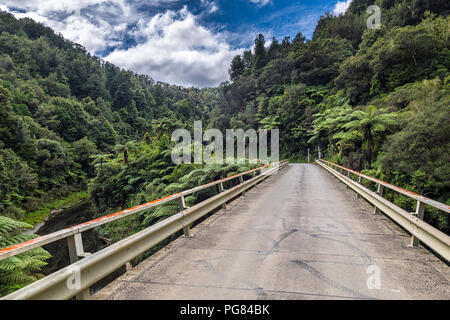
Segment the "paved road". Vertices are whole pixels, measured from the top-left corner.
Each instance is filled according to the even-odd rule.
[[[409,236],[382,214],[372,214],[372,208],[323,169],[314,164],[291,164],[277,175],[270,178],[233,203],[229,209],[221,211],[206,220],[193,229],[194,239],[180,238],[109,285],[95,295],[93,299],[450,299],[450,268],[423,248],[408,248]],[[376,274],[379,269],[380,288],[376,290]],[[374,288],[369,290],[367,283],[370,276],[369,284]]]

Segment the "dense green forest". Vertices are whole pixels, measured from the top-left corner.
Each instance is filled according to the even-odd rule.
[[[220,88],[202,89],[184,88],[154,81],[148,77],[126,71],[87,53],[83,47],[66,40],[50,29],[29,19],[16,19],[9,13],[0,12],[0,215],[6,218],[0,222],[0,247],[15,244],[31,237],[17,236],[21,229],[29,228],[43,221],[50,211],[90,196],[99,216],[154,199],[249,169],[252,165],[187,165],[176,166],[172,163],[170,135],[175,128],[193,129],[194,119],[208,123],[211,109],[223,101]],[[0,284],[0,296],[36,279],[36,266],[42,266],[42,252],[37,251],[0,262],[0,278],[6,281]],[[97,230],[114,241],[139,230],[178,211],[176,204],[168,204]],[[186,198],[189,205],[206,197],[208,193],[201,192]],[[26,273],[19,270],[23,266],[34,266]],[[25,222],[20,224],[5,217]]]
[[[444,203],[450,203],[450,172],[448,168],[450,157],[450,26],[450,3],[446,1],[358,1],[354,0],[345,14],[338,16],[326,14],[318,21],[312,41],[307,41],[300,32],[293,40],[286,38],[280,42],[275,38],[266,49],[264,36],[260,35],[255,39],[255,49],[236,56],[232,61],[229,72],[232,81],[221,85],[226,103],[216,106],[212,111],[211,121],[216,128],[280,128],[280,156],[294,160],[305,158],[309,148],[313,153],[319,147],[327,159],[400,186]],[[374,3],[382,8],[382,29],[368,29],[366,8]],[[448,216],[428,208],[427,221],[445,232],[450,232]],[[414,203],[399,195],[388,195],[394,202],[412,210]]]
[[[8,13],[0,12],[0,216],[0,247],[23,240],[16,231],[42,221],[50,210],[67,203],[89,197],[99,216],[145,202],[248,169],[251,165],[174,165],[171,160],[171,133],[176,128],[193,129],[194,120],[201,120],[209,127],[223,130],[233,128],[280,129],[280,157],[297,161],[304,160],[309,148],[312,154],[319,147],[326,158],[450,205],[450,174],[448,167],[450,156],[450,1],[388,0],[353,0],[345,15],[335,16],[327,13],[319,20],[312,39],[308,40],[300,33],[293,39],[286,37],[281,42],[274,38],[268,47],[262,34],[255,38],[255,47],[234,58],[229,68],[230,80],[215,88],[187,88],[157,82],[149,77],[121,69],[90,54],[81,46],[64,39],[49,28],[27,18],[18,20]],[[40,251],[26,256],[19,255],[14,263],[0,263],[0,279],[7,279],[8,283],[0,283],[1,295],[35,279],[46,255]],[[140,230],[176,212],[177,204],[168,204],[99,228],[99,233],[115,241]],[[383,9],[382,29],[366,29],[366,7],[374,2]],[[427,207],[427,222],[450,234],[448,217]],[[186,199],[188,206],[207,197],[215,190],[197,194]],[[386,195],[397,204],[412,207],[413,203],[399,195]]]
[[[122,70],[89,54],[80,46],[65,40],[50,29],[29,19],[16,20],[11,14],[2,13],[0,17],[0,82],[1,118],[0,123],[1,169],[1,196],[0,205],[3,215],[26,220],[27,213],[52,198],[56,198],[87,187],[90,180],[96,176],[97,165],[113,157],[125,157],[124,167],[128,166],[127,154],[140,144],[160,141],[162,136],[169,134],[177,127],[193,126],[193,119],[207,121],[210,109],[219,102],[220,93],[218,89],[189,89],[156,82],[148,77]]]

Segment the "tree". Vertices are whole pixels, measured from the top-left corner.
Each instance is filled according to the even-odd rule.
[[[292,44],[294,48],[295,49],[297,50],[298,49],[303,45],[306,39],[300,31],[299,33],[297,33],[294,39]]]
[[[94,154],[98,153],[96,145],[90,140],[86,137],[73,143],[73,157],[75,161],[81,165],[81,168],[91,176],[93,175],[90,158]]]
[[[244,66],[244,68],[247,69],[251,68],[253,65],[253,59],[254,61],[253,55],[251,51],[252,50],[246,50],[243,52],[242,59]]]
[[[422,81],[419,86],[415,86],[415,98],[409,105],[401,120],[401,129],[388,137],[382,148],[383,152],[380,158],[381,167],[384,172],[401,174],[405,176],[399,183],[408,185],[421,194],[429,194],[437,198],[441,197],[442,201],[448,201],[448,193],[450,186],[450,173],[448,166],[450,155],[450,120],[448,107],[450,103],[450,87],[440,81]],[[390,176],[395,179],[394,174]]]
[[[294,58],[293,65],[293,71],[291,76],[295,82],[300,82],[311,85],[326,85],[333,81],[339,73],[339,68],[342,63],[352,56],[354,51],[349,41],[344,39],[319,39],[319,40],[306,43],[291,56]]]
[[[450,47],[447,34],[450,26],[450,18],[428,17],[418,25],[391,29],[383,35],[377,31],[370,30],[364,33],[363,40],[356,55],[348,59],[340,66],[339,75],[335,81],[337,88],[345,90],[350,96],[352,105],[367,103],[370,99],[406,84],[438,75],[443,78],[447,75],[450,69],[450,62],[449,55]]]
[[[36,175],[33,169],[10,149],[6,149],[0,148],[0,211],[2,215],[9,216],[16,219],[24,219],[24,213],[19,206],[25,199],[33,197],[38,183]]]
[[[99,116],[91,121],[89,125],[89,132],[88,136],[95,142],[97,146],[100,150],[105,151],[109,150],[115,144],[118,137],[118,134],[114,128],[108,120],[103,116]]]
[[[365,110],[366,111],[358,110],[354,111],[349,117],[350,122],[349,122],[343,126],[345,129],[352,130],[360,131],[363,135],[364,139],[368,144],[368,157],[369,163],[373,163],[375,151],[375,135],[384,132],[393,126],[397,125],[396,116],[397,115],[393,113],[389,114],[378,114],[376,107],[370,104]]]
[[[274,36],[271,44],[267,52],[267,56],[268,60],[276,59],[279,58],[281,47],[278,41]]]
[[[181,119],[187,120],[191,118],[194,111],[194,107],[189,99],[185,98],[179,101],[175,104],[176,108],[176,112],[183,118]]]
[[[25,142],[24,139],[27,134],[26,130],[23,123],[22,119],[14,113],[11,104],[11,94],[9,90],[0,85],[0,139],[5,145],[5,147],[10,148],[16,151],[18,150],[21,144]]]
[[[259,34],[255,40],[254,55],[254,68],[258,70],[262,68],[266,63],[266,57],[265,40],[263,35]]]
[[[45,109],[42,107],[37,114],[40,122],[43,126],[51,126],[55,130],[66,140],[70,142],[73,142],[82,138],[87,134],[90,117],[88,113],[84,109],[81,103],[76,100],[59,97],[57,97],[50,100],[48,105]],[[56,129],[53,125],[57,125]],[[48,124],[48,121],[53,122]]]
[[[275,115],[271,115],[266,117],[260,121],[260,125],[262,125],[262,128],[260,129],[264,129],[269,131],[275,129],[276,129],[279,127],[280,123],[278,120],[279,116]]]
[[[46,190],[63,185],[76,183],[80,182],[82,173],[76,168],[74,160],[70,155],[67,148],[63,142],[51,139],[39,139],[37,142],[37,153],[36,162],[39,182],[39,186],[43,189]]]
[[[130,75],[126,74],[120,74],[118,80],[120,83],[117,88],[117,90],[114,95],[113,105],[113,109],[116,110],[120,110],[118,109],[126,107],[131,103],[133,96],[133,85],[130,78]]]
[[[170,118],[164,117],[166,118],[162,118],[153,120],[152,125],[156,133],[159,139],[162,135],[166,134],[170,136],[175,128],[180,128],[182,125],[179,120],[175,120]]]
[[[240,77],[244,71],[245,69],[244,63],[240,55],[238,55],[233,58],[229,71],[230,78],[233,82],[234,81]]]
[[[123,155],[125,164],[128,165],[129,163],[129,153],[134,151],[135,149],[136,151],[137,146],[135,141],[129,141],[125,144],[119,144],[114,147],[114,150],[119,153],[122,153]]]
[[[96,168],[100,168],[101,171],[103,168],[103,164],[109,161],[113,155],[111,154],[99,154],[97,155],[91,155],[90,157],[93,161],[90,163]]]

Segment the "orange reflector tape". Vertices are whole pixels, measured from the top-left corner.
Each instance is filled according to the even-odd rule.
[[[193,193],[204,189],[208,187],[261,169],[267,167],[274,165],[272,164],[267,164],[267,165],[228,177],[188,190],[174,194],[140,205],[117,212],[74,226],[66,228],[56,232],[20,243],[6,248],[0,249],[0,259],[1,256],[16,250],[28,247],[37,247],[62,239],[79,232],[85,231],[89,229],[116,219],[135,213],[145,210],[145,209],[153,207],[159,203],[164,203],[173,200],[175,200],[185,195]],[[42,244],[33,246],[33,245],[41,242]],[[27,251],[21,249],[19,253]],[[15,254],[11,254],[8,256],[12,256]]]

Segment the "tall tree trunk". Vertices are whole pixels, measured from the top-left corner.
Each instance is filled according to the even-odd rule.
[[[369,164],[372,164],[373,158],[373,147],[374,145],[373,138],[372,134],[371,129],[368,129],[368,135],[369,153]]]

